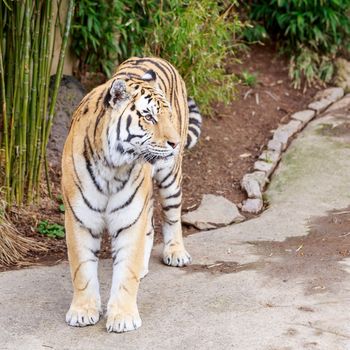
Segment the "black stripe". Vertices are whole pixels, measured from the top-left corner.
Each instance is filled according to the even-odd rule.
[[[164,198],[165,200],[173,198],[176,198],[180,196],[181,194],[181,187],[175,194],[168,196]]]
[[[95,114],[97,110],[99,105],[104,93],[104,89],[99,96],[96,102],[95,110],[94,112]]]
[[[76,221],[78,221],[90,234],[94,239],[99,239],[100,237],[100,235],[98,233],[97,235],[92,233],[92,230],[86,227],[86,226],[83,222],[77,215],[73,209],[73,207],[67,197],[66,200],[71,211]]]
[[[132,119],[131,115],[128,115],[127,119],[126,128],[129,133],[130,124],[131,126]]]
[[[133,179],[132,185],[138,180],[140,176],[143,169],[142,165],[138,174],[134,180]]]
[[[174,176],[172,181],[167,185],[163,186],[164,185],[159,185],[159,187],[161,187],[163,189],[169,188],[175,181],[176,180],[176,176]]]
[[[119,143],[118,144],[116,150],[122,154],[123,154],[125,150],[124,150],[123,146]]]
[[[120,134],[121,120],[124,113],[128,106],[129,105],[127,105],[122,112],[123,113],[120,113],[117,125],[117,140],[120,140]]]
[[[152,64],[161,70],[166,77],[167,77],[167,74],[163,67],[158,64],[158,62],[156,62],[150,59],[145,58],[141,58],[139,59],[134,61],[135,63],[135,65],[146,62]],[[157,75],[160,80],[162,83],[165,89],[166,89],[167,85],[164,81],[160,75]]]
[[[89,247],[90,252],[97,258],[99,257],[100,250],[99,249],[95,250],[94,250],[90,248]]]
[[[171,87],[172,89],[170,97],[172,102],[173,98],[174,97],[175,107],[177,109],[180,127],[181,129],[181,133],[182,133],[182,116],[181,109],[179,103],[179,97],[177,93],[178,92],[176,88],[176,87],[180,85],[183,98],[183,101],[186,101],[184,94],[184,92],[181,85],[181,81],[177,81],[179,80],[178,74],[177,76],[176,72],[172,66],[173,65],[167,64],[168,65],[163,65],[170,71],[171,77]],[[172,97],[172,91],[174,92],[174,96],[173,95]],[[176,86],[175,82],[177,82]]]
[[[195,125],[199,127],[201,126],[201,124],[200,120],[199,120],[195,118],[191,117],[190,119],[189,117],[189,124],[191,125]]]
[[[189,128],[189,132],[190,130],[198,139],[199,135],[199,131],[195,128],[190,126]]]
[[[180,203],[171,205],[164,207],[163,208],[164,211],[170,211],[168,210],[179,208],[181,205],[181,201]]]
[[[72,160],[74,173],[79,184],[82,185],[82,183],[78,174],[77,171],[74,158],[73,153],[71,156]]]
[[[142,184],[144,180],[144,178],[143,178],[138,185],[133,193],[128,199],[125,203],[118,207],[110,211],[110,215],[111,214],[126,207],[127,206],[131,203],[135,196]]]
[[[186,146],[189,146],[192,142],[192,138],[188,133],[187,137],[187,141]]]
[[[82,225],[84,226],[83,222],[81,222],[83,221],[79,219],[72,207],[70,202],[68,198],[66,198],[66,200],[70,209],[71,210],[73,215],[76,220],[77,221]]]
[[[200,115],[199,109],[196,107],[192,107],[194,108],[189,108],[189,113],[192,114],[199,114]]]
[[[105,211],[105,209],[99,209],[92,206],[92,205],[84,195],[82,190],[80,186],[76,183],[75,184],[77,187],[84,201],[84,202],[88,207],[90,209],[93,211],[95,211],[101,213]]]
[[[148,195],[145,200],[144,204],[139,214],[135,220],[131,223],[128,225],[121,228],[115,233],[112,236],[115,240],[121,232],[128,229],[133,226],[133,225],[137,223],[137,222],[141,216],[145,208],[148,205],[149,199]]]
[[[102,108],[96,119],[94,130],[94,140],[96,137],[97,129],[100,122],[105,114],[106,110],[103,108]]]
[[[118,120],[117,127],[117,140],[120,140],[120,133],[121,119],[122,119],[120,115]]]
[[[176,224],[179,220],[171,220],[165,219],[165,222],[170,225],[172,225]]]
[[[141,138],[145,135],[144,134],[140,135],[142,134],[132,134],[129,129],[132,121],[132,117],[133,116],[129,115],[128,114],[127,121],[126,129],[128,133],[128,136],[126,140],[124,141],[129,142],[132,140],[132,139],[137,137]]]
[[[92,165],[90,161],[87,153],[88,153],[87,149],[86,148],[86,142],[84,142],[84,155],[83,153],[85,160],[86,164],[86,168],[97,190],[101,193],[103,193],[103,191],[99,184],[98,184],[92,169]],[[86,138],[85,139],[86,141]]]
[[[160,185],[162,185],[171,175],[174,169],[172,168],[170,172],[161,180]]]

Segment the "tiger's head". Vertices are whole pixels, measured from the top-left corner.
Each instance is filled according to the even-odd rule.
[[[173,122],[171,106],[158,86],[157,79],[155,72],[151,70],[146,72],[142,78],[115,79],[111,81],[104,102],[106,108],[111,110],[111,115],[110,122],[107,128],[107,135],[108,147],[112,163],[116,166],[132,162],[136,160],[144,160],[153,164],[159,160],[166,160],[177,155],[179,149],[180,137]]]

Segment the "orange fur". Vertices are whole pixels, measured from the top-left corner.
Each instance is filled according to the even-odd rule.
[[[65,221],[68,253],[74,290],[73,301],[66,317],[67,322],[75,327],[97,323],[101,307],[97,274],[97,262],[101,234],[106,227],[112,238],[112,248],[114,272],[110,299],[108,305],[107,331],[121,332],[138,328],[141,324],[136,302],[140,279],[148,272],[148,261],[154,233],[152,218],[152,186],[154,177],[160,188],[164,219],[163,232],[165,240],[163,259],[166,264],[176,266],[188,265],[192,260],[184,247],[181,228],[181,163],[188,132],[189,114],[185,84],[175,69],[166,61],[156,58],[131,58],[121,65],[112,79],[92,90],[82,101],[73,116],[71,128],[65,144],[62,160],[62,189],[66,210]]]

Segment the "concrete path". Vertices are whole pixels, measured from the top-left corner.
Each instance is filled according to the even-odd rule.
[[[124,334],[108,334],[105,329],[105,317],[94,327],[70,328],[64,322],[64,316],[69,306],[72,291],[67,262],[54,267],[34,268],[0,274],[0,349],[186,349],[299,350],[303,349],[336,350],[350,349],[350,259],[348,259],[350,246],[350,215],[350,115],[339,111],[313,121],[292,144],[282,161],[267,193],[271,206],[258,218],[222,229],[195,234],[186,239],[186,244],[194,259],[194,265],[186,269],[169,268],[159,263],[160,247],[154,249],[150,273],[142,282],[139,297],[139,308],[143,323],[142,329]],[[100,270],[103,301],[105,306],[111,279],[111,261],[101,261]]]

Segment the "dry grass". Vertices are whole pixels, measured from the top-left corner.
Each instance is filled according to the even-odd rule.
[[[14,225],[7,216],[4,209],[5,207],[4,203],[0,203],[0,266],[6,267],[13,266],[22,266],[29,265],[28,257],[30,253],[34,253],[46,251],[48,250],[47,246],[43,243],[39,242],[24,236],[20,234]]]

